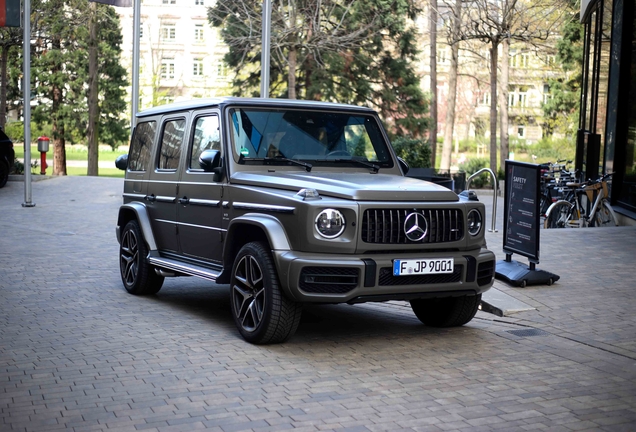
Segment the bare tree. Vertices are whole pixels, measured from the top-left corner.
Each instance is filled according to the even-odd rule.
[[[440,166],[442,170],[450,170],[454,127],[456,106],[457,88],[459,46],[460,42],[459,37],[461,21],[462,0],[456,0],[454,8],[450,8],[451,12],[450,16],[451,20],[451,25],[448,35],[448,39],[451,49],[450,64],[448,82],[449,87],[448,102],[445,119],[444,141],[442,152],[442,158]]]
[[[497,107],[498,99],[497,94],[499,45],[506,41],[516,41],[531,44],[539,43],[548,39],[561,20],[565,9],[560,0],[469,0],[462,14],[462,25],[458,40],[479,40],[489,45],[490,55],[490,84],[491,88],[490,113],[490,168],[496,172],[497,168]],[[501,61],[509,62],[507,57]]]
[[[429,133],[429,139],[431,150],[431,167],[435,167],[437,148],[437,135],[438,113],[437,82],[437,23],[438,19],[437,6],[437,0],[430,0],[429,12],[430,52],[430,84],[431,102],[430,109],[431,123]]]
[[[310,58],[319,64],[322,64],[322,54],[327,51],[337,52],[361,46],[375,26],[378,16],[372,11],[362,20],[358,21],[360,25],[355,30],[346,25],[351,14],[360,15],[364,10],[359,0],[348,2],[341,2],[329,0],[317,0],[295,1],[280,0],[273,2],[272,9],[271,54],[274,65],[283,73],[287,73],[289,99],[296,99],[296,85],[297,67]],[[224,39],[232,51],[240,55],[239,64],[245,64],[257,55],[256,51],[261,45],[262,16],[260,6],[261,2],[252,0],[238,0],[231,2],[217,2],[214,8],[208,8],[208,17],[213,25],[225,24]]]

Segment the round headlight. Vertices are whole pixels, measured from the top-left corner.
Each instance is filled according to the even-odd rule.
[[[330,239],[336,238],[342,234],[346,226],[346,222],[344,216],[340,211],[333,209],[325,209],[320,212],[316,218],[315,223],[317,232],[323,237]]]
[[[481,231],[483,218],[480,212],[476,209],[472,209],[468,214],[468,231],[472,236],[476,236]]]

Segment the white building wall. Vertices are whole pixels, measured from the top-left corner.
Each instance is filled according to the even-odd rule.
[[[207,8],[213,5],[213,0],[142,0],[141,9],[140,69],[139,77],[140,110],[163,103],[195,98],[228,95],[230,91],[229,72],[223,61],[227,48],[221,40],[218,29],[210,27],[207,17]],[[120,17],[123,37],[122,52],[122,62],[131,75],[132,71],[133,27],[133,8],[115,8]],[[194,63],[201,63],[196,68]],[[131,94],[130,86],[127,93]]]

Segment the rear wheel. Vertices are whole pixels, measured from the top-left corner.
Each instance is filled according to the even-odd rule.
[[[0,160],[0,188],[4,187],[6,184],[8,180],[10,168],[8,164],[5,160]]]
[[[121,236],[120,253],[120,270],[122,281],[127,291],[132,294],[139,295],[146,295],[158,293],[164,281],[164,277],[157,275],[152,266],[147,263],[148,250],[137,221],[132,220],[126,224]]]
[[[467,323],[473,319],[478,309],[481,299],[481,294],[473,296],[467,296],[431,299],[415,299],[410,301],[411,306],[414,313],[423,324],[433,327],[452,327],[461,326]]]
[[[261,242],[251,242],[243,246],[235,259],[232,271],[230,287],[231,291],[231,306],[233,318],[240,333],[248,342],[256,344],[267,344],[284,342],[292,336],[299,325],[302,309],[300,304],[286,298],[281,291],[277,274],[270,250]]]
[[[614,214],[607,201],[608,200],[603,200],[601,203],[594,216],[594,227],[613,227],[617,226],[617,222]]]
[[[569,226],[568,222],[575,219],[572,214],[573,205],[566,201],[560,201],[551,205],[547,212],[546,217],[544,223],[544,228],[564,228]]]

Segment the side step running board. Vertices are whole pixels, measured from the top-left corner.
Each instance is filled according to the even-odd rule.
[[[165,269],[210,280],[215,282],[220,272],[208,268],[178,261],[172,259],[161,257],[151,257],[148,258],[149,264]]]

